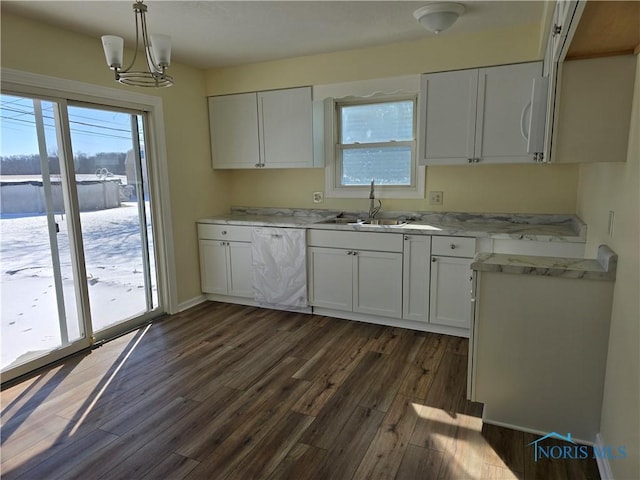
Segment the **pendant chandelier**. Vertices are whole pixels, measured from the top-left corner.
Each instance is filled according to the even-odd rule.
[[[168,35],[154,34],[148,35],[145,14],[147,10],[147,6],[143,4],[143,0],[136,0],[133,6],[136,28],[136,43],[133,58],[129,66],[123,69],[123,58],[124,42],[123,38],[112,35],[102,35],[102,42],[107,63],[114,72],[116,81],[126,85],[144,87],[165,87],[173,85],[173,78],[165,73],[170,64],[171,48],[171,39]],[[146,70],[133,70],[141,42],[146,62]]]

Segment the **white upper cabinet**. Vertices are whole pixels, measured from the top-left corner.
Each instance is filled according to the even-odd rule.
[[[255,168],[301,168],[319,166],[314,164],[313,121],[313,111],[311,91],[310,87],[297,88],[221,96],[209,98],[209,112],[213,168],[228,169]]]
[[[478,79],[478,96],[476,117],[475,158],[484,163],[504,163],[533,162],[533,155],[526,150],[530,132],[533,79],[542,75],[542,62],[529,63],[479,69]],[[543,125],[543,117],[540,124]]]
[[[209,112],[213,168],[254,168],[260,163],[260,153],[258,129],[257,97],[255,93],[239,94],[209,98]]]
[[[469,158],[473,158],[474,154],[478,69],[455,71],[422,75],[419,114],[421,159],[423,164],[448,164],[467,163]]]
[[[534,161],[534,155],[528,152],[528,136],[531,129],[532,89],[534,78],[542,76],[542,62],[520,64],[422,75],[420,103],[420,163],[427,165],[449,165],[471,163],[513,163]],[[534,121],[543,126],[544,117]]]
[[[261,161],[263,167],[276,168],[286,168],[313,167],[312,99],[310,87],[292,89],[261,92],[257,93],[260,130],[259,134],[261,146]]]
[[[618,43],[614,34],[606,43],[595,33],[617,22],[624,22],[622,17],[628,14],[633,15],[632,2],[591,2],[568,0],[557,2],[545,52],[544,73],[549,78],[548,104],[544,153],[544,161],[561,163],[624,162],[627,157],[636,63],[634,55],[624,53],[627,44]]]
[[[551,40],[552,57],[557,61],[563,61],[567,48],[564,43],[571,37],[570,29],[575,30],[577,23],[571,24],[579,2],[576,0],[561,0],[556,2],[550,34]]]

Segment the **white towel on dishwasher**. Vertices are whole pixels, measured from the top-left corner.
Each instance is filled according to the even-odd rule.
[[[307,307],[306,235],[306,229],[262,227],[253,227],[252,232],[252,254],[254,299],[262,305],[276,308],[301,307]]]

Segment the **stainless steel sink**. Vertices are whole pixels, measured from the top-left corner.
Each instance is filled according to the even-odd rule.
[[[396,226],[405,225],[408,223],[406,220],[392,219],[369,219],[362,222],[365,225],[369,225],[392,226]]]
[[[323,220],[316,223],[323,224],[339,224],[343,225],[350,224],[361,224],[362,222],[363,221],[355,218],[342,217],[340,218],[334,218]]]
[[[341,217],[337,218],[333,218],[327,219],[317,222],[319,224],[327,224],[348,225],[350,224],[355,225],[378,226],[402,226],[408,223],[406,220],[392,219],[376,219],[378,218],[364,220],[351,217]]]

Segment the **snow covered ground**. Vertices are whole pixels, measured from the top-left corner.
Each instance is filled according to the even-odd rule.
[[[1,364],[2,370],[12,364],[18,364],[62,345],[46,217],[41,216],[0,219],[0,238]],[[82,230],[93,327],[95,331],[146,312],[145,287],[137,203],[123,203],[120,208],[81,213]],[[56,221],[60,227],[60,232],[56,237],[59,245],[67,329],[71,340],[83,337],[79,325],[69,249],[66,216],[56,215]],[[157,305],[155,270],[152,256],[153,303]]]

